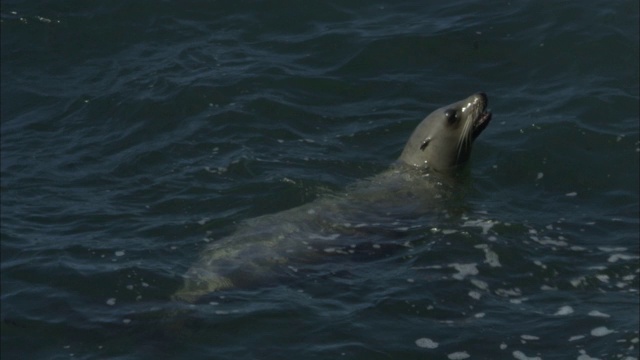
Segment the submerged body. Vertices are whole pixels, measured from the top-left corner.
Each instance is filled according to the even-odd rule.
[[[271,278],[287,269],[286,264],[317,258],[320,254],[335,253],[349,253],[368,243],[373,232],[379,232],[385,222],[392,223],[400,217],[416,215],[437,207],[438,201],[446,201],[450,187],[446,185],[450,175],[468,160],[473,140],[485,129],[491,118],[491,113],[486,111],[487,99],[484,94],[475,94],[466,99],[436,110],[424,119],[417,127],[407,143],[396,165],[389,170],[372,178],[355,184],[340,196],[326,196],[303,206],[245,221],[237,232],[208,246],[202,253],[199,259],[184,275],[184,285],[174,294],[175,299],[192,302],[209,293],[219,290],[256,283]]]

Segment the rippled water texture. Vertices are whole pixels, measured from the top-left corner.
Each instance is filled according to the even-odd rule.
[[[637,1],[546,2],[408,1],[401,2],[327,1],[19,1],[1,2],[1,265],[2,359],[163,359],[638,359],[639,223],[639,10]],[[258,282],[213,292],[192,303],[173,299],[187,269],[201,259],[207,246],[233,247],[241,231],[266,229],[263,219],[275,219],[286,227],[299,211],[313,210],[314,201],[343,202],[369,178],[389,168],[418,122],[434,109],[479,91],[487,92],[494,120],[475,143],[469,168],[433,203],[425,200],[419,210],[401,217],[396,212],[355,206],[352,222],[339,233],[309,232],[309,239],[330,239],[316,248],[314,256],[274,265],[274,274]],[[375,195],[390,200],[386,188]]]

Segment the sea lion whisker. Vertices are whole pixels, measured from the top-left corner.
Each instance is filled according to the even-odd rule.
[[[460,159],[462,155],[464,149],[469,145],[470,141],[470,137],[471,129],[473,121],[466,121],[461,132],[458,140],[457,149],[457,158]]]

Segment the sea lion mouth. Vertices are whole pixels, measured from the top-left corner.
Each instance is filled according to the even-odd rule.
[[[473,124],[472,135],[474,140],[479,136],[482,131],[486,128],[491,120],[493,114],[489,111],[483,111],[474,122]]]
[[[471,136],[474,141],[482,131],[487,128],[487,126],[491,120],[491,111],[487,110],[487,106],[489,103],[489,99],[485,93],[479,93],[475,95],[478,100],[480,109],[478,116],[473,122],[473,127],[471,130]]]

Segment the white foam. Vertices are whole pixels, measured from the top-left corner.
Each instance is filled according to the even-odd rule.
[[[107,305],[114,306],[116,303],[116,299],[114,298],[109,298],[106,302]]]
[[[618,261],[619,260],[631,260],[636,259],[639,257],[637,256],[625,254],[613,254],[608,258],[608,262],[614,263]]]
[[[310,234],[309,236],[308,234],[308,239],[313,240],[319,240],[328,241],[337,239],[340,235],[338,234],[327,235],[325,236],[317,234]]]
[[[570,342],[578,340],[585,338],[585,336],[583,335],[573,335],[575,336],[571,336],[568,340]]]
[[[455,268],[458,272],[459,273],[453,275],[453,278],[459,280],[463,280],[466,276],[473,275],[477,275],[479,272],[477,268],[477,263],[463,264],[454,263],[449,266]]]
[[[520,337],[524,340],[531,340],[529,341],[535,340],[539,340],[540,338],[536,336],[524,334]]]
[[[595,358],[588,355],[585,350],[582,349],[578,352],[580,352],[580,354],[577,358],[577,360],[600,360],[599,358]]]
[[[416,340],[415,339],[415,344],[419,347],[424,348],[433,349],[437,348],[439,344],[436,342],[428,338],[420,338]]]
[[[559,316],[563,316],[571,314],[575,311],[573,309],[571,306],[565,305],[558,309],[558,311],[553,315]]]
[[[506,297],[513,296],[519,296],[521,295],[521,291],[519,288],[507,289],[503,289],[501,288],[496,290],[496,294],[500,296]]]
[[[482,228],[482,235],[486,235],[491,228],[498,223],[497,221],[489,220],[469,220],[462,224],[463,227],[478,227]]]
[[[591,335],[593,336],[600,337],[608,335],[615,332],[615,331],[609,329],[603,326],[599,327],[598,327],[591,330]]]
[[[529,357],[520,351],[515,351],[512,353],[515,359],[522,360],[542,360],[542,358],[540,357]]]
[[[323,251],[327,253],[343,254],[347,254],[348,253],[339,248],[331,247],[327,247],[329,248],[324,248]]]
[[[581,277],[577,278],[570,280],[571,285],[575,287],[577,287],[581,285],[586,283],[586,281],[584,277]]]
[[[598,317],[603,317],[607,318],[611,316],[609,315],[596,310],[593,310],[588,313],[589,316]]]
[[[471,279],[470,282],[474,285],[480,289],[484,290],[488,290],[489,288],[488,284],[485,282],[481,280],[475,279]]]
[[[534,264],[544,269],[545,269],[548,267],[540,261],[535,259]]]
[[[602,246],[597,248],[600,250],[606,252],[620,252],[625,251],[628,249],[625,247],[608,247]]]
[[[461,360],[469,358],[471,356],[465,351],[461,351],[459,352],[455,352],[447,355],[448,359],[453,360]]]
[[[566,241],[558,240],[554,240],[550,238],[546,237],[544,237],[544,238],[540,240],[535,240],[539,243],[543,245],[548,245],[564,247],[564,246],[568,246],[568,244]]]
[[[479,248],[483,250],[485,254],[485,263],[492,267],[501,267],[501,264],[498,257],[498,254],[489,249],[489,246],[485,244],[480,244],[482,245],[477,245],[476,248]]]

